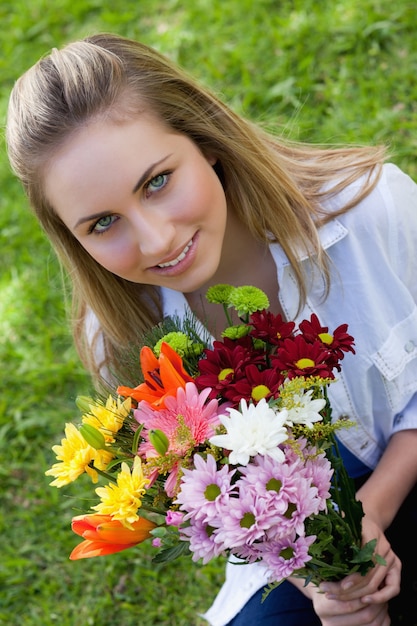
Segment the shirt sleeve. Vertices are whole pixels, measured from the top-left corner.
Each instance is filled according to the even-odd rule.
[[[417,304],[417,184],[406,174],[396,166],[389,163],[385,168],[385,174],[388,188],[390,192],[393,209],[391,214],[393,221],[391,231],[391,257],[397,274],[404,282]]]
[[[404,281],[417,306],[417,184],[406,174],[395,165],[390,164],[384,167],[388,187],[391,195],[394,208],[395,223],[392,230],[392,246],[391,255],[396,268],[397,275]],[[394,418],[394,432],[400,430],[416,427],[417,417],[417,394],[414,394],[403,410],[396,414]],[[403,347],[410,352],[417,342],[417,325],[414,335]]]

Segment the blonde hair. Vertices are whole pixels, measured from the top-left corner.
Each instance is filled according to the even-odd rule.
[[[277,241],[286,253],[298,280],[301,304],[306,298],[305,278],[298,257],[300,248],[314,257],[329,287],[329,268],[317,234],[317,226],[331,218],[322,208],[322,202],[365,174],[365,182],[354,199],[332,216],[351,209],[372,189],[385,156],[384,148],[322,148],[284,142],[236,114],[215,96],[156,51],[140,43],[111,34],[98,34],[51,52],[30,69],[17,81],[10,98],[6,134],[9,158],[13,169],[22,182],[31,205],[72,281],[74,339],[82,359],[93,374],[98,372],[94,343],[85,339],[86,317],[90,308],[97,316],[105,345],[105,359],[114,364],[133,339],[162,319],[158,288],[131,283],[110,273],[94,261],[68,230],[48,202],[43,189],[42,170],[69,135],[92,118],[121,107],[134,115],[148,109],[170,127],[192,139],[204,154],[215,155],[220,166],[219,172],[228,204],[260,241]]]

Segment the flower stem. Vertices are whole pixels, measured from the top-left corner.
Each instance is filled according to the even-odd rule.
[[[93,461],[88,465],[101,476],[105,477],[108,480],[112,482],[117,484],[117,481],[115,477],[108,473],[100,469],[99,469],[94,465],[94,461]]]

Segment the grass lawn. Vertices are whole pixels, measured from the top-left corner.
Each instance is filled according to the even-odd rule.
[[[290,137],[320,143],[388,143],[393,161],[417,179],[417,49],[415,43],[415,10],[413,1],[367,0],[143,0],[30,0],[1,0],[0,9],[0,113],[2,126],[12,82],[44,53],[67,42],[97,31],[111,31],[149,43],[185,67],[229,102],[235,110]],[[222,558],[204,567],[185,559],[163,566],[151,563],[151,550],[145,546],[101,559],[70,562],[67,556],[79,540],[70,531],[70,519],[83,507],[88,510],[92,486],[84,479],[62,490],[51,488],[44,472],[55,459],[50,447],[61,440],[65,422],[79,418],[73,401],[78,394],[89,394],[92,389],[72,346],[67,326],[59,266],[29,210],[21,188],[10,172],[3,143],[0,155],[0,526],[2,541],[0,557],[0,624],[7,626],[151,626],[204,626],[197,614],[208,608],[222,580],[224,564]]]

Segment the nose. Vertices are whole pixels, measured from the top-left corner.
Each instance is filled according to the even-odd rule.
[[[173,223],[167,216],[157,211],[136,211],[132,223],[133,234],[138,245],[141,255],[146,258],[150,266],[160,262],[172,249],[175,239],[175,228]]]

